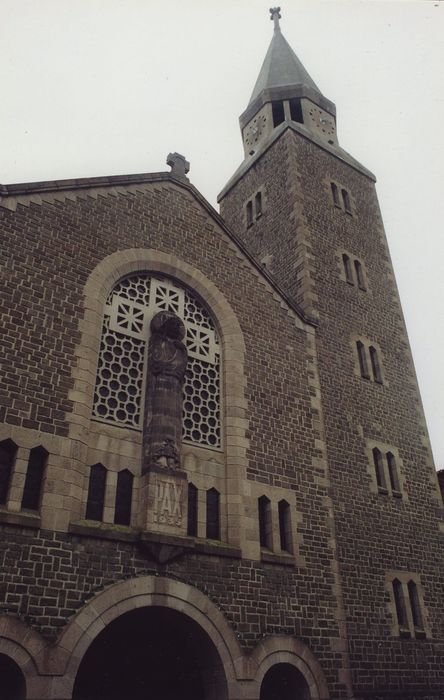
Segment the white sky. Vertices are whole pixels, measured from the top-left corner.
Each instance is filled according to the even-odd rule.
[[[7,0],[0,0],[0,79],[3,99],[0,110],[0,182],[5,183],[168,170],[164,160],[170,151],[182,152],[191,163],[190,179],[214,206],[219,192],[243,158],[238,118],[247,104],[272,34],[268,0]],[[439,184],[444,163],[444,0],[282,0],[282,32],[326,97],[337,104],[340,145],[377,175],[379,196],[412,347],[437,467],[444,467],[444,298],[443,242],[444,198]]]

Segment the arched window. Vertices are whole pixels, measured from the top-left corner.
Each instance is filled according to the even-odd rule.
[[[383,457],[381,451],[375,447],[372,451],[377,483],[378,487],[382,489],[386,489],[385,472],[384,473]]]
[[[258,500],[259,537],[261,547],[272,549],[272,533],[271,510],[271,505],[270,500],[265,496],[261,496]]]
[[[17,451],[17,445],[12,440],[8,439],[0,442],[0,505],[6,504],[10,483],[13,465],[14,465]]]
[[[147,367],[147,354],[150,322],[155,313],[163,310],[175,312],[183,321],[186,329],[185,343],[189,354],[184,386],[183,417],[183,441],[213,449],[221,449],[221,410],[220,352],[218,336],[213,322],[204,306],[194,295],[171,280],[157,278],[140,272],[118,282],[110,293],[106,302],[93,407],[93,419],[138,430],[143,428],[143,412]]]
[[[396,460],[394,456],[391,452],[388,452],[386,456],[387,458],[388,470],[391,488],[394,492],[400,492]]]
[[[347,283],[353,285],[354,283],[352,268],[350,258],[345,252],[342,256],[343,263],[345,275]]]
[[[42,482],[48,456],[48,452],[43,447],[39,447],[33,448],[30,452],[22,499],[21,505],[21,509],[38,510],[40,505]]]
[[[190,483],[188,485],[188,509],[187,534],[190,536],[196,537],[198,533],[197,524],[198,526],[198,489],[194,484]]]
[[[280,550],[292,553],[291,523],[290,516],[290,506],[288,502],[282,499],[278,504],[279,529],[280,537]]]
[[[395,603],[396,609],[397,621],[400,628],[407,628],[408,624],[402,583],[398,579],[394,579],[392,583]]]
[[[105,497],[106,479],[107,471],[105,467],[99,463],[91,467],[88,492],[86,514],[86,519],[98,521],[102,521]]]
[[[219,492],[214,488],[212,488],[207,491],[206,498],[206,537],[209,539],[220,540],[220,497]]]
[[[133,474],[127,469],[118,472],[117,481],[115,506],[114,523],[124,525],[130,525],[131,519],[132,492],[133,488]]]
[[[371,362],[373,377],[374,381],[378,383],[382,383],[382,376],[379,361],[378,354],[376,348],[370,345],[369,351]]]
[[[361,341],[357,341],[356,344],[357,351],[359,363],[360,371],[362,377],[368,379],[370,378],[369,370],[368,369],[366,349],[364,345]]]

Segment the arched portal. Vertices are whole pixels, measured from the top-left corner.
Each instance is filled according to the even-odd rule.
[[[278,663],[271,667],[264,676],[261,686],[260,695],[260,700],[310,700],[311,697],[309,687],[306,680],[301,672],[296,667],[289,663]]]
[[[1,697],[10,700],[24,700],[26,696],[26,684],[24,676],[17,663],[8,656],[0,653],[0,693]]]
[[[160,700],[176,700],[179,696],[183,700],[227,700],[227,683],[219,655],[214,644],[205,631],[193,620],[183,613],[163,607],[153,606],[127,612],[109,624],[96,638],[87,651],[80,665],[74,685],[73,700],[120,700],[124,698],[140,700],[150,697]]]

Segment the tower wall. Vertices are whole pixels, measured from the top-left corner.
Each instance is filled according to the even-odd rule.
[[[440,596],[443,577],[440,549],[442,513],[424,418],[402,314],[373,182],[365,175],[289,128],[256,161],[220,202],[222,215],[286,291],[319,320],[316,336],[328,460],[353,679],[355,692],[373,696],[398,689],[417,688],[430,698],[442,688],[444,682],[438,659],[442,656],[443,618]],[[394,579],[417,581],[423,597],[424,632],[415,639],[399,630],[392,587]],[[399,482],[393,488],[385,465],[385,488],[377,485],[373,449],[394,456]],[[242,216],[244,203],[260,187],[268,207],[254,224],[247,229]],[[356,343],[360,340],[376,350],[381,375],[375,380],[368,355],[369,379],[361,376]],[[364,289],[359,288],[354,261],[360,262]],[[343,256],[350,258],[352,274],[347,282]],[[335,207],[331,183],[336,185],[341,198]],[[342,197],[342,188],[348,193],[347,212]]]

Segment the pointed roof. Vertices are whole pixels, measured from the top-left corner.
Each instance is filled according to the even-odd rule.
[[[305,97],[335,116],[336,110],[335,105],[323,95],[311,77],[282,34],[279,24],[280,14],[280,8],[270,8],[271,18],[274,22],[274,33],[249,102],[247,108],[240,117],[240,123],[242,130],[248,122],[267,101]]]
[[[322,94],[290,46],[281,32],[279,25],[275,26],[273,36],[251,96],[249,104],[255,101],[263,90],[275,88],[302,86],[309,88],[320,94]]]

